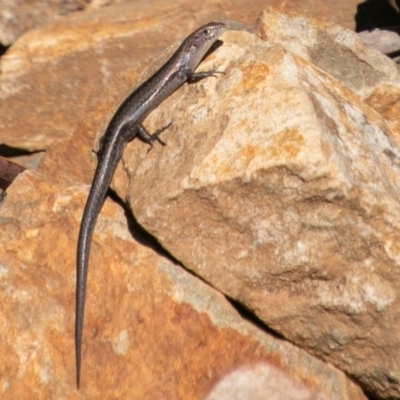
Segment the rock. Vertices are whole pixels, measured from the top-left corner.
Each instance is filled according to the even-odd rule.
[[[397,85],[383,84],[375,88],[365,100],[366,103],[381,113],[390,129],[387,132],[392,142],[396,144],[397,148],[400,148],[400,87]],[[396,162],[395,157],[392,162]]]
[[[96,0],[89,4],[89,0],[31,0],[28,2],[24,0],[4,0],[2,3],[2,11],[0,15],[0,43],[4,46],[9,46],[15,42],[19,37],[30,30],[54,21],[60,20],[59,18],[68,14],[74,12],[88,8],[99,8],[107,5],[107,1]]]
[[[245,399],[252,400],[262,400],[266,399],[273,400],[309,400],[326,399],[325,395],[319,395],[315,393],[311,393],[310,390],[289,378],[278,369],[266,364],[256,364],[236,370],[229,374],[220,382],[216,386],[206,398],[205,400],[241,400]]]
[[[2,11],[0,15],[0,43],[4,46],[9,46],[21,35],[30,30],[55,20],[59,23],[62,16],[74,12],[82,10],[89,12],[100,8],[107,7],[107,11],[111,10],[113,5],[124,3],[130,8],[135,7],[138,13],[145,9],[144,4],[136,1],[112,0],[94,0],[90,1],[80,0],[66,0],[62,1],[54,0],[47,1],[39,0],[32,0],[28,3],[24,1],[11,1],[3,0]],[[317,18],[331,21],[350,29],[354,26],[353,16],[358,0],[343,1],[323,0],[305,0],[301,2],[290,0],[283,2],[279,0],[272,0],[268,4],[283,11],[293,11]],[[211,1],[205,2],[180,0],[173,5],[167,0],[154,0],[145,4],[149,7],[147,12],[153,16],[162,10],[166,10],[168,17],[173,18],[179,8],[185,8],[189,11],[194,9],[198,15],[200,10],[208,10],[219,7],[220,13],[224,10],[228,10],[227,17],[250,22],[265,5],[262,1],[252,1],[251,5],[247,2],[242,1],[228,2],[220,2]]]
[[[400,37],[398,33],[391,30],[379,29],[375,29],[372,31],[365,31],[358,33],[359,36],[367,46],[371,48],[379,51],[389,57],[393,54],[392,58],[395,62],[399,62],[400,58],[398,55],[400,48]]]
[[[16,0],[10,1],[4,0],[1,5],[2,11],[0,14],[0,43],[4,46],[10,46],[20,35],[37,26],[48,22],[58,17],[60,5],[61,1],[53,0],[32,0],[28,2],[23,0]]]
[[[96,2],[87,11],[73,14],[27,32],[0,59],[0,98],[2,105],[0,116],[0,142],[13,147],[34,151],[47,149],[53,142],[63,140],[71,135],[100,97],[117,73],[135,65],[140,72],[149,62],[149,58],[183,37],[202,23],[215,19],[228,18],[251,24],[265,5],[263,0],[252,1],[250,8],[247,0],[236,1],[234,6],[229,2],[225,4],[220,2],[192,0],[189,8],[186,0],[177,1],[172,9],[170,1],[161,0],[145,5],[135,1],[98,9],[102,5]],[[321,18],[330,19],[339,23],[356,5],[356,0],[347,1],[341,6],[335,1],[318,0],[285,2],[284,7],[280,0],[275,5],[285,9],[310,13]],[[35,8],[43,21],[50,22],[59,3],[40,3],[43,8]],[[2,16],[18,20],[13,4],[8,14],[5,10]],[[20,33],[19,29],[7,39],[3,39],[3,44],[11,43]],[[23,31],[35,25],[37,21],[18,27]],[[84,5],[84,1],[71,1],[62,3]],[[11,25],[6,25],[6,30],[11,29]]]
[[[400,152],[391,139],[392,134],[382,115],[363,101],[363,97],[385,84],[398,87],[398,72],[393,62],[364,47],[356,34],[299,17],[286,17],[272,12],[263,14],[255,34],[243,32],[229,32],[222,37],[225,44],[202,65],[202,69],[219,67],[227,75],[184,87],[164,102],[147,120],[150,129],[164,125],[173,110],[174,124],[162,137],[168,144],[165,148],[155,147],[148,155],[141,142],[135,141],[129,145],[113,185],[122,198],[127,198],[136,218],[174,257],[225,294],[245,305],[269,326],[302,348],[345,371],[377,398],[400,397],[400,366],[398,359],[400,343],[397,337],[400,280],[399,225]],[[290,32],[304,47],[280,40]],[[269,21],[280,20],[278,34]],[[321,43],[330,43],[334,47],[324,52]]]
[[[9,49],[0,61],[0,100],[2,104],[2,111],[0,115],[0,143],[6,143],[10,146],[33,151],[47,149],[51,144],[68,138],[85,118],[89,111],[102,95],[103,91],[109,86],[116,74],[130,67],[137,67],[136,75],[148,65],[150,57],[157,55],[203,23],[215,19],[227,17],[240,18],[245,22],[254,21],[261,8],[262,0],[255,1],[250,9],[247,1],[237,2],[235,9],[227,14],[221,13],[221,3],[211,3],[209,7],[204,7],[204,1],[191,2],[196,14],[191,8],[179,7],[187,1],[182,0],[171,9],[170,1],[160,1],[157,8],[150,3],[145,6],[141,3],[131,2],[72,15],[28,32]]]
[[[44,174],[26,171],[11,186],[1,208],[2,239],[0,243],[1,311],[0,346],[2,357],[0,379],[1,397],[5,399],[33,398],[38,399],[84,398],[89,399],[107,398],[168,399],[204,399],[208,394],[230,392],[220,386],[234,376],[258,386],[265,386],[266,374],[301,392],[308,395],[307,399],[366,400],[361,390],[340,371],[286,342],[263,332],[242,318],[221,294],[150,248],[133,239],[122,209],[110,200],[106,202],[98,222],[93,242],[88,287],[84,337],[82,380],[79,397],[75,386],[74,327],[75,297],[75,258],[77,234],[82,211],[87,195],[87,186],[78,185],[66,187],[51,185]]]
[[[398,297],[398,225],[399,151],[377,96],[386,87],[396,94],[399,78],[396,66],[385,57],[365,47],[355,34],[334,26],[296,16],[287,16],[271,11],[262,15],[254,31],[227,32],[222,38],[225,44],[203,62],[200,69],[217,68],[227,74],[182,87],[149,116],[145,124],[151,132],[173,119],[173,126],[163,133],[167,147],[155,146],[151,152],[139,140],[130,143],[112,184],[121,198],[127,200],[137,220],[177,259],[217,289],[241,303],[281,335],[328,363],[324,363],[282,340],[278,340],[246,323],[221,295],[168,260],[132,241],[121,210],[107,201],[97,225],[92,248],[86,321],[82,396],[97,398],[99,391],[108,397],[175,398],[213,395],[239,375],[254,388],[263,388],[266,375],[304,393],[304,398],[365,399],[359,387],[329,363],[347,372],[379,399],[399,396],[398,341],[396,337]],[[97,160],[92,150],[124,96],[167,57],[166,52],[139,78],[139,63],[114,78],[117,72],[127,68],[139,44],[149,37],[156,47],[143,49],[143,61],[172,40],[177,22],[186,20],[185,31],[195,22],[182,11],[170,26],[171,14],[151,20],[145,10],[132,21],[131,5],[126,4],[63,20],[70,27],[49,25],[47,38],[54,38],[54,46],[32,31],[26,57],[4,58],[2,79],[4,112],[0,116],[0,132],[8,132],[9,145],[33,149],[50,147],[37,172],[24,172],[10,188],[0,214],[4,229],[0,255],[5,289],[0,292],[4,304],[2,354],[7,354],[2,389],[11,398],[18,398],[22,381],[28,393],[43,394],[43,398],[62,398],[74,390],[73,322],[74,314],[76,240],[88,186]],[[210,19],[217,7],[195,17]],[[26,62],[33,53],[38,56],[31,65]]]
[[[290,16],[275,12],[271,9],[262,13],[259,19],[257,27],[257,34],[267,43],[279,44],[292,53],[305,59],[335,78],[362,98],[369,96],[373,90],[384,84],[399,85],[399,72],[397,66],[385,56],[365,46],[363,42],[355,33],[332,24],[324,24],[316,20],[310,20],[301,16],[294,15]]]

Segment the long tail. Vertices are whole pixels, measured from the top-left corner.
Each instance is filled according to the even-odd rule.
[[[97,219],[102,207],[115,170],[123,151],[122,146],[116,146],[111,149],[111,145],[107,152],[101,153],[83,215],[79,233],[77,255],[77,271],[76,294],[75,344],[76,364],[76,382],[78,390],[80,385],[81,363],[81,354],[83,330],[86,290],[90,250],[92,237]]]

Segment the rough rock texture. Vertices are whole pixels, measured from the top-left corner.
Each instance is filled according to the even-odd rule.
[[[155,128],[170,118],[170,110],[174,109],[174,125],[162,136],[168,144],[167,148],[156,147],[148,155],[140,142],[136,141],[129,146],[114,183],[122,198],[127,198],[138,221],[157,238],[168,251],[218,289],[243,303],[271,327],[300,346],[344,370],[361,382],[366,390],[381,398],[400,397],[400,342],[396,333],[400,327],[398,289],[400,285],[399,221],[400,152],[390,139],[392,134],[382,115],[364,103],[362,97],[385,84],[397,85],[398,73],[393,63],[377,53],[364,47],[355,34],[297,17],[286,17],[268,12],[258,24],[258,37],[249,33],[228,33],[223,36],[224,45],[201,68],[217,67],[226,72],[226,76],[182,88],[159,107],[148,120],[148,126]],[[303,54],[281,39],[290,29],[314,40]],[[331,56],[323,63],[322,46],[312,51],[321,36],[334,46]],[[272,31],[273,20],[281,20],[281,34]]]
[[[81,121],[84,121],[88,111],[98,100],[102,92],[110,83],[115,74],[131,66],[138,66],[148,59],[183,37],[202,23],[221,16],[216,7],[199,12],[194,19],[190,8],[179,7],[179,3],[171,10],[170,6],[160,3],[156,13],[154,9],[140,2],[136,2],[69,16],[64,19],[27,33],[0,59],[0,100],[2,104],[2,111],[0,115],[0,142],[5,142],[10,146],[32,150],[45,149],[53,142],[63,140],[72,134]],[[23,109],[24,118],[20,118]]]
[[[173,256],[221,291],[238,300],[269,325],[295,343],[347,372],[378,398],[399,397],[399,340],[393,332],[398,331],[399,250],[399,156],[395,131],[399,78],[396,66],[380,54],[365,48],[356,35],[336,27],[298,17],[269,12],[262,15],[254,33],[240,31],[223,34],[223,45],[200,66],[204,70],[216,67],[227,74],[182,87],[150,115],[145,125],[151,132],[173,119],[173,126],[163,133],[167,147],[155,146],[151,152],[138,140],[129,145],[112,184],[123,200],[127,198],[135,216]],[[102,135],[109,119],[129,91],[168,56],[167,51],[140,77],[138,63],[114,79],[115,72],[127,68],[134,54],[143,54],[144,60],[181,35],[168,21],[186,21],[185,34],[218,12],[213,9],[185,20],[190,13],[179,8],[170,14],[161,9],[159,18],[149,18],[148,9],[129,11],[133,5],[123,5],[68,19],[58,28],[49,25],[47,37],[31,31],[32,40],[8,53],[2,66],[0,132],[7,132],[8,145],[34,149],[50,147],[37,173],[24,172],[11,187],[0,211],[3,237],[0,245],[1,347],[6,360],[0,373],[2,398],[23,398],[26,392],[35,398],[156,398],[202,398],[213,395],[240,376],[250,389],[265,388],[265,376],[272,376],[294,390],[284,395],[293,398],[303,390],[303,398],[366,399],[359,388],[337,369],[284,342],[268,336],[243,321],[221,295],[168,261],[131,239],[122,211],[107,201],[97,225],[91,255],[85,334],[83,389],[79,394],[74,387],[73,334],[76,238],[84,204],[95,164],[96,135]]]
[[[265,364],[257,364],[246,367],[239,368],[228,375],[220,382],[216,386],[206,398],[205,400],[244,400],[242,399],[261,400],[321,400],[326,397],[311,392],[307,388],[290,379],[277,369]]]
[[[188,0],[172,3],[168,0],[88,0],[29,0],[1,0],[0,5],[1,9],[0,18],[0,43],[6,46],[10,45],[22,34],[35,27],[40,26],[71,12],[87,9],[91,10],[121,3],[126,3],[138,9],[149,7],[153,15],[157,15],[161,8],[169,8],[168,16],[177,11],[177,7],[184,8],[193,13],[192,18],[203,9],[219,8],[220,12],[224,11],[233,14],[238,13],[236,19],[241,15],[245,21],[249,17],[253,20],[261,9],[266,5],[264,1],[254,0],[250,3],[242,1],[218,1],[212,0],[204,1]],[[304,0],[300,2],[296,0],[272,0],[268,2],[268,6],[275,7],[283,11],[295,11],[303,14],[337,23],[350,29],[354,28],[353,16],[359,0],[344,0],[340,1],[330,0]],[[236,17],[230,14],[231,19]]]
[[[399,72],[397,66],[385,56],[366,47],[357,35],[336,25],[328,24],[294,15],[291,17],[275,12],[271,9],[262,13],[257,24],[256,33],[268,44],[279,44],[292,53],[305,59],[335,78],[362,98],[370,95],[372,91],[384,85],[399,85]]]
[[[179,0],[172,6],[170,0],[135,1],[110,7],[74,14],[27,33],[10,48],[0,61],[0,99],[2,106],[0,117],[0,142],[4,142],[13,147],[35,150],[47,149],[52,142],[62,140],[71,135],[115,75],[130,66],[139,66],[151,56],[160,52],[175,41],[182,38],[202,23],[215,19],[228,18],[251,24],[265,5],[263,0],[252,1],[251,8],[246,0],[235,1],[235,8],[229,2],[226,6],[218,0],[196,1]],[[291,9],[301,11],[322,10],[311,15],[328,18],[333,5],[326,6],[322,0],[312,7],[303,2],[299,9],[298,2],[276,2],[281,9]],[[21,110],[30,110],[24,114],[21,119]]]
[[[397,147],[400,148],[400,89],[399,85],[380,85],[365,99],[366,103],[381,113],[384,117],[387,124],[390,128],[388,134]]]
[[[341,372],[288,343],[268,335],[242,319],[222,295],[183,269],[132,238],[123,211],[111,201],[106,202],[94,236],[88,287],[83,356],[82,387],[78,393],[75,387],[75,365],[73,336],[75,285],[75,252],[78,227],[87,193],[87,186],[51,186],[46,175],[27,171],[12,184],[0,210],[2,237],[0,245],[0,300],[2,305],[0,313],[0,348],[2,357],[0,377],[1,399],[96,399],[101,398],[124,399],[203,399],[210,393],[223,393],[229,390],[219,387],[234,374],[244,382],[251,382],[253,386],[264,386],[266,373],[283,382],[290,398],[297,399],[299,389],[305,399],[366,400],[361,390]]]
[[[367,46],[373,49],[377,50],[386,55],[390,56],[392,54],[396,54],[391,58],[396,62],[400,62],[400,57],[397,55],[400,49],[400,35],[397,33],[389,30],[381,29],[375,29],[372,31],[365,31],[358,33],[359,36]]]
[[[1,0],[0,5],[1,9],[0,16],[0,43],[4,46],[8,46],[14,42],[21,34],[37,26],[50,21],[59,15],[60,0],[31,0],[28,2],[25,0]]]

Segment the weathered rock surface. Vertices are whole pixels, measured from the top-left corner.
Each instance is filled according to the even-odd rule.
[[[317,356],[334,364],[361,382],[366,390],[381,398],[400,397],[400,341],[395,333],[400,329],[399,308],[400,216],[400,152],[391,139],[393,135],[383,116],[361,99],[385,84],[398,88],[398,71],[391,61],[364,47],[355,34],[297,17],[285,17],[273,13],[264,15],[258,26],[258,37],[249,33],[228,33],[223,36],[224,45],[201,68],[219,67],[227,76],[185,87],[166,101],[149,118],[148,124],[154,128],[163,124],[174,109],[174,124],[163,137],[169,145],[165,148],[155,148],[148,155],[139,141],[129,146],[114,183],[122,198],[126,197],[138,221],[157,238],[168,251],[222,292],[244,304],[275,330]],[[302,37],[314,39],[321,35],[334,46],[335,53],[323,63],[321,54],[310,55],[314,41],[300,49],[280,40],[291,29]],[[273,32],[270,22],[281,20],[281,33]],[[322,45],[314,51],[322,53]],[[335,41],[329,35],[333,30]]]
[[[217,18],[229,18],[251,24],[265,5],[262,0],[253,1],[250,8],[248,1],[235,1],[235,8],[230,5],[223,7],[220,1],[208,1],[206,7],[203,1],[191,1],[189,8],[187,0],[177,1],[172,9],[169,1],[160,0],[151,2],[130,2],[110,7],[74,14],[27,33],[16,42],[0,60],[0,100],[2,104],[2,111],[0,115],[0,141],[13,147],[35,150],[47,149],[52,142],[62,140],[71,135],[91,107],[96,103],[102,92],[109,84],[115,74],[133,65],[138,66],[152,55],[159,53],[169,45],[204,22]],[[322,1],[311,9],[322,11],[313,15],[328,17],[332,5],[323,5]],[[298,10],[297,2],[293,2],[293,7],[286,3],[284,8]],[[303,2],[299,11],[311,8]],[[21,109],[29,111],[21,119]]]
[[[0,117],[0,143],[6,143],[10,146],[33,151],[47,149],[52,143],[67,139],[85,118],[89,110],[96,103],[117,73],[133,66],[143,69],[143,65],[148,65],[150,57],[158,54],[176,41],[183,38],[202,23],[215,19],[228,18],[238,19],[246,23],[252,23],[264,5],[262,0],[253,1],[251,8],[246,0],[240,0],[233,9],[227,6],[225,14],[219,1],[210,1],[206,7],[203,1],[197,0],[188,5],[187,0],[176,1],[171,8],[171,1],[160,1],[153,2],[132,2],[71,15],[55,22],[28,32],[15,43],[0,60],[0,99],[2,106]]]
[[[365,100],[366,103],[381,113],[390,129],[388,130],[388,134],[391,140],[396,144],[397,148],[400,148],[400,87],[397,85],[388,85],[390,84],[378,86]]]
[[[259,400],[321,400],[326,397],[311,392],[305,387],[290,379],[277,369],[265,364],[257,364],[235,370],[219,382],[205,400],[242,400],[244,399]]]
[[[23,33],[37,26],[50,21],[58,17],[61,0],[32,0],[28,2],[24,0],[2,0],[0,4],[1,8],[0,19],[0,43],[4,46],[9,46]]]
[[[279,380],[285,384],[289,398],[351,400],[366,400],[361,390],[341,372],[288,343],[272,337],[244,321],[222,295],[170,261],[132,239],[123,211],[111,201],[106,202],[94,236],[88,286],[83,359],[82,387],[79,393],[75,387],[75,365],[73,336],[75,287],[75,252],[78,227],[88,188],[76,185],[65,188],[49,184],[46,175],[28,171],[18,177],[10,189],[0,211],[2,238],[0,246],[1,355],[0,391],[2,399],[96,399],[100,398],[165,399],[204,399],[210,393],[225,393],[228,389],[221,388],[222,382],[231,379],[232,374],[256,386],[265,386],[265,373],[275,378],[271,385]]]
[[[9,46],[23,33],[72,12],[86,9],[90,11],[100,8],[123,3],[128,3],[130,7],[135,7],[139,10],[148,6],[154,16],[163,8],[169,8],[168,16],[179,8],[184,8],[198,14],[203,9],[207,10],[219,6],[220,12],[239,13],[236,17],[230,14],[230,18],[236,18],[240,15],[242,20],[254,19],[259,11],[265,6],[265,2],[254,0],[250,3],[242,1],[214,1],[210,0],[206,2],[192,1],[176,1],[172,4],[169,0],[140,1],[136,0],[62,0],[31,0],[27,2],[23,0],[2,0],[0,19],[0,43],[5,46]],[[294,0],[270,0],[267,5],[287,12],[293,11],[317,18],[334,22],[350,29],[354,28],[353,16],[355,12],[358,0],[337,1],[333,0],[305,0],[301,2]]]
[[[379,51],[384,54],[389,56],[392,54],[396,55],[392,57],[393,61],[398,62],[400,61],[400,57],[397,56],[400,49],[400,35],[396,32],[390,30],[380,29],[375,29],[371,31],[365,31],[358,33],[359,36],[367,46],[371,48]]]
[[[347,372],[378,398],[399,397],[400,379],[398,327],[399,249],[399,150],[396,146],[395,115],[399,78],[396,66],[380,54],[365,48],[355,34],[313,20],[270,12],[262,15],[254,32],[229,32],[222,37],[224,44],[201,65],[202,70],[217,67],[227,75],[184,86],[161,105],[145,122],[151,132],[173,119],[173,126],[163,133],[167,147],[155,146],[151,152],[137,140],[129,145],[112,184],[122,199],[127,198],[136,218],[171,254],[215,287],[244,304],[272,328],[315,355]],[[86,195],[95,164],[95,136],[102,135],[110,117],[126,95],[154,66],[139,78],[137,64],[113,80],[114,73],[128,67],[127,49],[138,50],[128,39],[132,27],[124,27],[123,5],[108,10],[111,25],[99,10],[96,21],[70,18],[80,39],[69,43],[74,52],[68,53],[68,32],[61,27],[62,46],[37,47],[35,65],[24,64],[27,58],[15,59],[16,73],[2,75],[2,104],[7,112],[1,114],[0,125],[27,137],[10,139],[12,147],[25,143],[32,149],[51,146],[37,173],[25,172],[10,189],[0,213],[4,233],[0,251],[2,286],[2,354],[6,354],[2,384],[3,395],[17,399],[22,390],[47,398],[98,398],[100,392],[106,397],[169,398],[203,398],[215,395],[239,375],[250,389],[265,390],[265,377],[273,377],[294,390],[285,394],[289,398],[365,399],[360,389],[335,368],[244,323],[222,296],[173,264],[130,239],[121,210],[107,201],[98,223],[91,254],[85,336],[83,388],[79,395],[74,388],[73,334],[76,238]],[[136,18],[136,40],[161,37],[144,13]],[[35,113],[16,122],[15,107],[25,108],[36,104]],[[33,97],[32,85],[40,75],[43,97]],[[82,39],[85,32],[103,32],[110,42],[101,44],[101,34]],[[55,66],[47,84],[42,74],[45,66]],[[119,41],[110,39],[114,29]],[[142,49],[148,59],[151,50]]]
[[[305,59],[335,78],[363,99],[371,94],[375,89],[385,85],[399,86],[399,71],[396,65],[385,56],[376,51],[369,49],[355,33],[332,24],[325,24],[316,20],[310,20],[303,17],[294,15],[288,19],[287,15],[275,12],[271,9],[262,13],[257,25],[257,34],[267,43],[279,44],[292,53]]]

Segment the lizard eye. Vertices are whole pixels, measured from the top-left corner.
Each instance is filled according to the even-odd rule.
[[[208,29],[205,29],[204,33],[206,34],[204,35],[210,36],[212,32],[213,31],[209,28],[207,28]]]

